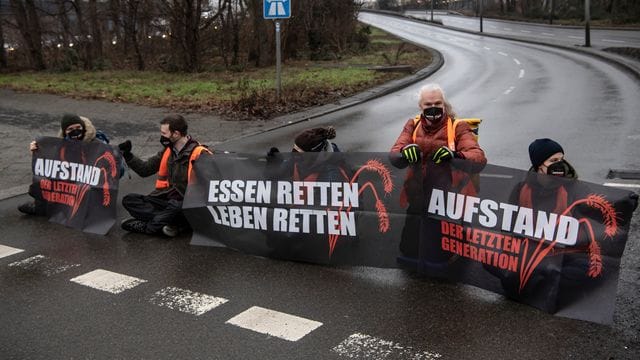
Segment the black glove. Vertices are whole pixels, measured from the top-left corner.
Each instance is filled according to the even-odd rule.
[[[123,156],[127,161],[131,159],[134,156],[131,152],[132,148],[132,144],[130,140],[126,140],[125,142],[119,144],[118,147]]]
[[[419,146],[416,144],[410,144],[405,146],[404,146],[401,151],[402,156],[411,164],[413,164],[419,162],[421,158],[421,152]]]
[[[272,147],[267,154],[267,157],[274,157],[275,155],[275,153],[279,153],[279,149],[275,147]]]
[[[438,149],[435,152],[432,157],[432,160],[437,164],[450,160],[457,157],[456,152],[452,151],[452,150],[445,146],[443,146]]]

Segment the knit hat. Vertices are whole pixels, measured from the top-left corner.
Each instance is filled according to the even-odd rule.
[[[297,135],[294,142],[294,150],[305,152],[320,152],[328,142],[327,140],[332,139],[336,137],[336,130],[331,126],[324,128],[314,128],[306,130]]]
[[[541,165],[550,157],[555,154],[559,152],[564,154],[564,151],[560,144],[548,138],[544,138],[540,139],[537,139],[529,145],[529,154],[533,167],[537,169]]]
[[[85,128],[85,124],[79,116],[74,114],[64,114],[61,121],[61,127],[62,131],[64,131],[70,126],[76,124],[80,124],[84,130]]]

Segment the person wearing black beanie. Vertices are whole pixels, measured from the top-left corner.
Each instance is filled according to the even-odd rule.
[[[560,161],[564,156],[564,151],[561,145],[555,141],[551,139],[547,138],[541,138],[533,141],[529,146],[529,154],[532,166],[537,172],[551,157],[558,158]]]

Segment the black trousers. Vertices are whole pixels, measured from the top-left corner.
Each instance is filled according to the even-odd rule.
[[[147,222],[147,232],[152,233],[156,233],[161,231],[163,226],[167,225],[182,226],[187,226],[188,224],[182,213],[182,201],[174,199],[166,199],[159,197],[137,194],[134,193],[125,195],[122,201],[123,207],[135,218]]]

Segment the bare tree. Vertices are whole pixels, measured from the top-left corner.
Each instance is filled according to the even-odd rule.
[[[91,46],[93,54],[93,58],[98,59],[102,59],[103,55],[103,44],[101,26],[98,13],[97,4],[97,0],[89,0],[89,14],[91,33]]]
[[[124,25],[126,44],[133,44],[137,67],[138,70],[145,70],[145,64],[140,47],[139,38],[139,33],[137,24],[138,20],[138,15],[140,0],[126,0],[127,7]]]
[[[46,68],[42,48],[42,32],[39,19],[35,5],[33,0],[10,0],[10,5],[20,33],[22,37],[28,53],[28,57],[33,68],[37,70],[42,70]]]
[[[8,67],[7,57],[6,52],[4,47],[5,43],[4,37],[3,26],[2,12],[0,8],[0,69],[3,69]]]

